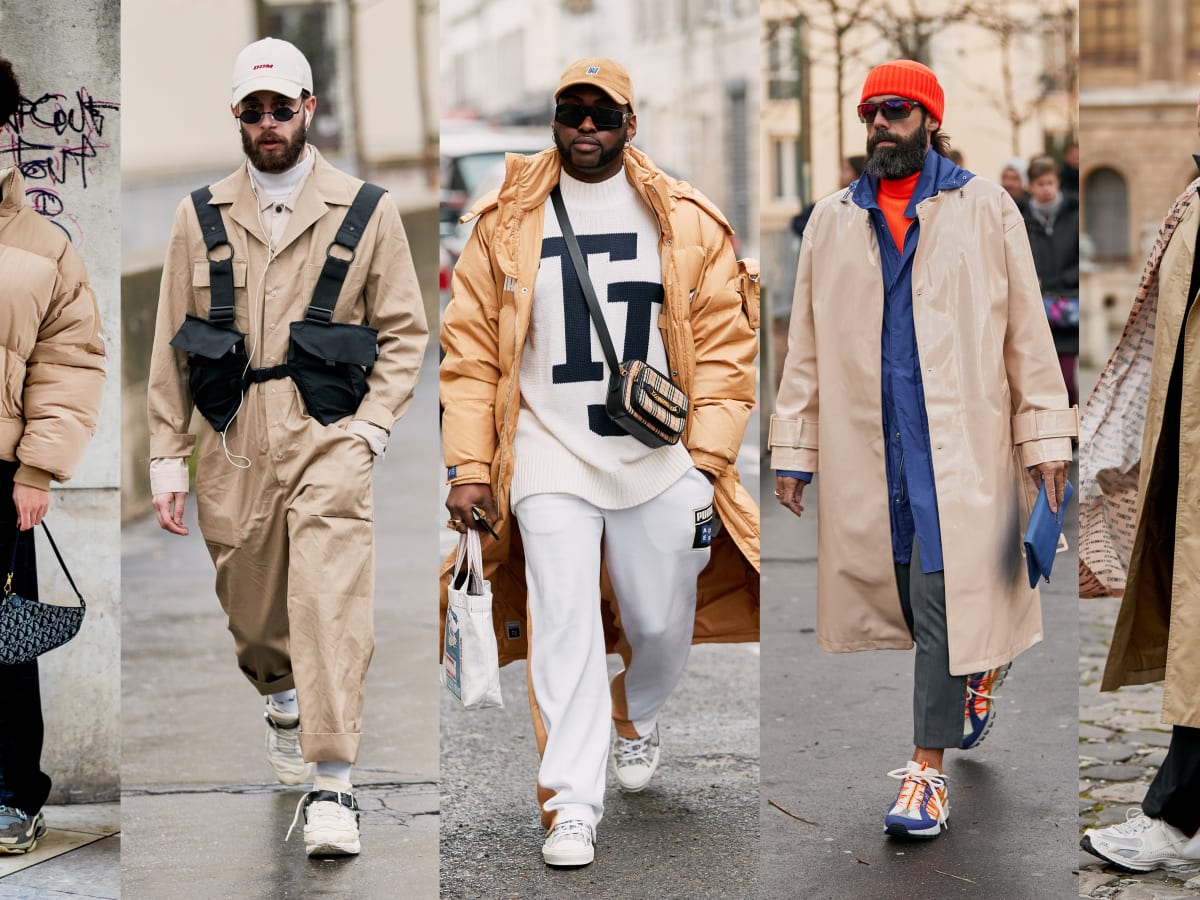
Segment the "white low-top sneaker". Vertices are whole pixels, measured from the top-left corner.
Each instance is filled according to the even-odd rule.
[[[315,765],[304,761],[298,739],[299,729],[299,715],[285,713],[279,710],[268,700],[264,716],[268,727],[266,735],[266,748],[268,760],[275,772],[279,782],[286,785],[297,785],[311,782],[314,775]]]
[[[1183,832],[1164,821],[1147,817],[1139,807],[1128,810],[1126,822],[1085,831],[1080,843],[1083,849],[1121,869],[1132,872],[1146,872],[1156,869],[1188,869],[1200,866],[1200,840],[1188,838]]]
[[[649,735],[635,739],[628,739],[617,736],[613,741],[611,754],[615,775],[621,790],[630,793],[640,792],[647,786],[656,770],[660,759],[660,741],[657,724]]]
[[[594,860],[594,829],[586,822],[576,819],[569,819],[556,824],[547,837],[542,847],[543,858],[547,865],[561,867],[589,865]]]
[[[306,854],[310,856],[335,856],[356,855],[360,853],[359,821],[360,817],[359,807],[353,794],[339,791],[315,790],[304,795],[300,801],[285,840],[289,839],[302,814]]]

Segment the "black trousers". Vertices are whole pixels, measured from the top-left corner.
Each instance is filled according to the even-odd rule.
[[[1190,835],[1200,830],[1200,728],[1174,726],[1168,752],[1148,790],[1143,803],[1143,813],[1152,818],[1161,819]]]
[[[0,805],[18,808],[31,815],[40,810],[49,795],[52,780],[41,771],[40,764],[44,735],[37,659],[30,662],[13,666],[0,665]],[[6,574],[17,534],[15,507],[12,500],[13,476],[19,464],[0,460],[0,570],[0,585]],[[37,599],[38,593],[33,533],[21,533],[14,571],[13,591],[29,599]]]

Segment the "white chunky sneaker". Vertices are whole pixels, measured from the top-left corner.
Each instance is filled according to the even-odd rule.
[[[1200,835],[1189,839],[1183,832],[1164,821],[1147,817],[1139,807],[1128,810],[1126,821],[1115,825],[1085,831],[1080,843],[1083,849],[1121,869],[1132,872],[1146,872],[1156,869],[1188,869],[1200,867]]]
[[[640,792],[648,785],[659,763],[660,755],[660,743],[658,725],[649,735],[635,739],[627,739],[617,736],[613,741],[611,754],[615,775],[621,790],[630,793]]]
[[[542,848],[543,859],[547,865],[559,867],[582,866],[592,863],[594,858],[594,829],[584,821],[576,819],[569,819],[556,824],[547,837]]]
[[[302,814],[304,819],[303,830],[307,856],[335,856],[356,855],[360,853],[359,821],[360,817],[359,808],[353,794],[339,791],[315,790],[304,795],[300,801],[285,840],[289,839]]]
[[[297,785],[311,782],[316,765],[304,761],[298,739],[299,727],[299,715],[285,713],[279,710],[268,700],[264,716],[268,727],[266,738],[267,758],[275,772],[279,782],[286,785]]]

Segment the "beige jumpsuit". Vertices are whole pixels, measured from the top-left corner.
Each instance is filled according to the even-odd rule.
[[[308,414],[291,378],[252,384],[224,440],[201,418],[196,490],[200,528],[216,567],[216,592],[227,615],[241,670],[263,695],[296,687],[300,710],[302,751],[307,761],[354,761],[359,747],[364,682],[373,647],[374,539],[371,492],[373,455],[365,440],[345,429],[352,418],[390,430],[409,404],[429,332],[407,242],[394,202],[384,196],[368,223],[339,296],[332,320],[377,328],[379,355],[357,413],[324,427]],[[245,334],[253,368],[271,367],[286,362],[290,323],[302,319],[329,247],[361,182],[332,168],[319,156],[283,221],[258,205],[246,167],[212,186],[212,204],[220,207],[233,254],[237,329]],[[177,211],[163,273],[149,383],[151,458],[189,457],[196,439],[187,430],[192,416],[186,354],[168,345],[188,314],[207,317],[210,301],[208,260],[191,198],[184,199]],[[282,226],[270,251],[264,232],[274,221]]]

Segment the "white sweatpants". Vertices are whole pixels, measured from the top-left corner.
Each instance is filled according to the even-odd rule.
[[[595,826],[602,816],[611,719],[616,719],[618,732],[629,738],[647,735],[685,668],[694,628],[697,577],[708,561],[711,530],[704,523],[710,515],[714,489],[705,476],[693,468],[657,497],[629,509],[606,510],[567,494],[540,494],[523,498],[514,509],[524,545],[528,594],[529,651],[528,662],[531,709],[542,757],[537,783],[543,826],[550,830],[557,819],[580,819]],[[600,605],[600,564],[602,536],[604,559],[619,607],[619,620],[629,648],[621,648],[627,665],[609,689]]]

